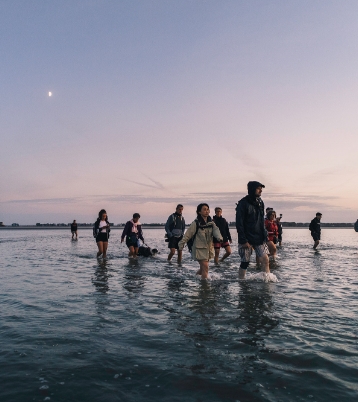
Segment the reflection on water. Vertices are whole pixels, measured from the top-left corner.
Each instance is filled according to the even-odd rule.
[[[167,262],[167,245],[160,230],[147,230],[146,242],[159,246],[161,253],[155,258],[127,259],[127,249],[118,246],[120,231],[113,230],[107,260],[96,259],[96,247],[90,231],[81,231],[79,241],[68,244],[68,232],[39,230],[32,232],[0,232],[0,253],[6,255],[0,288],[2,315],[0,362],[6,369],[0,379],[0,395],[4,401],[42,400],[79,401],[209,401],[355,401],[357,397],[357,335],[358,317],[356,236],[348,231],[323,230],[320,252],[314,253],[309,233],[302,230],[285,230],[284,245],[278,252],[280,259],[270,266],[280,281],[265,283],[262,275],[258,273],[253,260],[245,281],[238,281],[239,261],[236,244],[228,261],[210,269],[211,280],[203,281],[196,278],[197,265],[185,252],[182,266]]]
[[[134,297],[140,293],[144,289],[146,278],[141,272],[140,267],[140,263],[139,258],[134,259],[130,258],[132,259],[128,259],[128,263],[124,266],[124,270],[123,287],[128,293],[129,297]]]
[[[265,346],[265,338],[273,328],[275,328],[278,324],[278,320],[271,317],[273,316],[274,304],[270,289],[271,285],[261,284],[254,287],[252,283],[246,282],[240,282],[239,304],[238,306],[240,319],[245,323],[244,332],[247,336],[240,339],[241,341],[251,346],[258,346],[263,350]]]
[[[108,261],[104,259],[97,259],[97,265],[95,269],[94,275],[92,279],[92,282],[96,288],[99,293],[105,294],[108,292],[109,288],[109,281],[108,283],[109,276],[107,267]]]

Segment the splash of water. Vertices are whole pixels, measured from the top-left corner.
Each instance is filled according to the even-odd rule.
[[[277,283],[278,281],[278,279],[275,274],[271,273],[259,272],[261,273],[255,273],[249,274],[246,278],[247,282],[248,281],[266,282],[264,283],[272,282]]]

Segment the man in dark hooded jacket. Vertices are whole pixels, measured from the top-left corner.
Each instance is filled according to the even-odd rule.
[[[319,212],[317,212],[316,215],[316,217],[310,222],[309,229],[311,231],[311,235],[314,241],[314,244],[313,249],[316,250],[318,245],[319,245],[321,233],[321,228],[320,223],[322,216],[323,215]]]
[[[269,273],[269,266],[268,251],[266,243],[267,239],[267,233],[264,222],[264,204],[261,198],[262,188],[266,187],[258,181],[250,181],[247,186],[248,190],[248,195],[240,200],[236,209],[236,226],[238,234],[238,240],[239,246],[238,250],[241,258],[241,262],[239,272],[239,278],[244,279],[249,263],[252,252],[254,250],[264,272]]]

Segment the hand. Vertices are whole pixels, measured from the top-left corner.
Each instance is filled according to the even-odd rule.
[[[251,248],[251,246],[247,241],[246,243],[241,245],[242,248]]]
[[[123,243],[124,239],[122,237],[121,239],[121,243]]]
[[[230,240],[229,243],[232,244],[232,240]]]

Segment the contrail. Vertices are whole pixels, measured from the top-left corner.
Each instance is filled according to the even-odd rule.
[[[147,187],[152,188],[163,190],[167,190],[166,189],[160,182],[154,180],[148,176],[144,174],[143,174],[144,176],[154,183],[154,185],[152,184],[148,184],[142,183],[135,181],[127,179],[121,178],[119,179],[122,180],[132,183]]]

